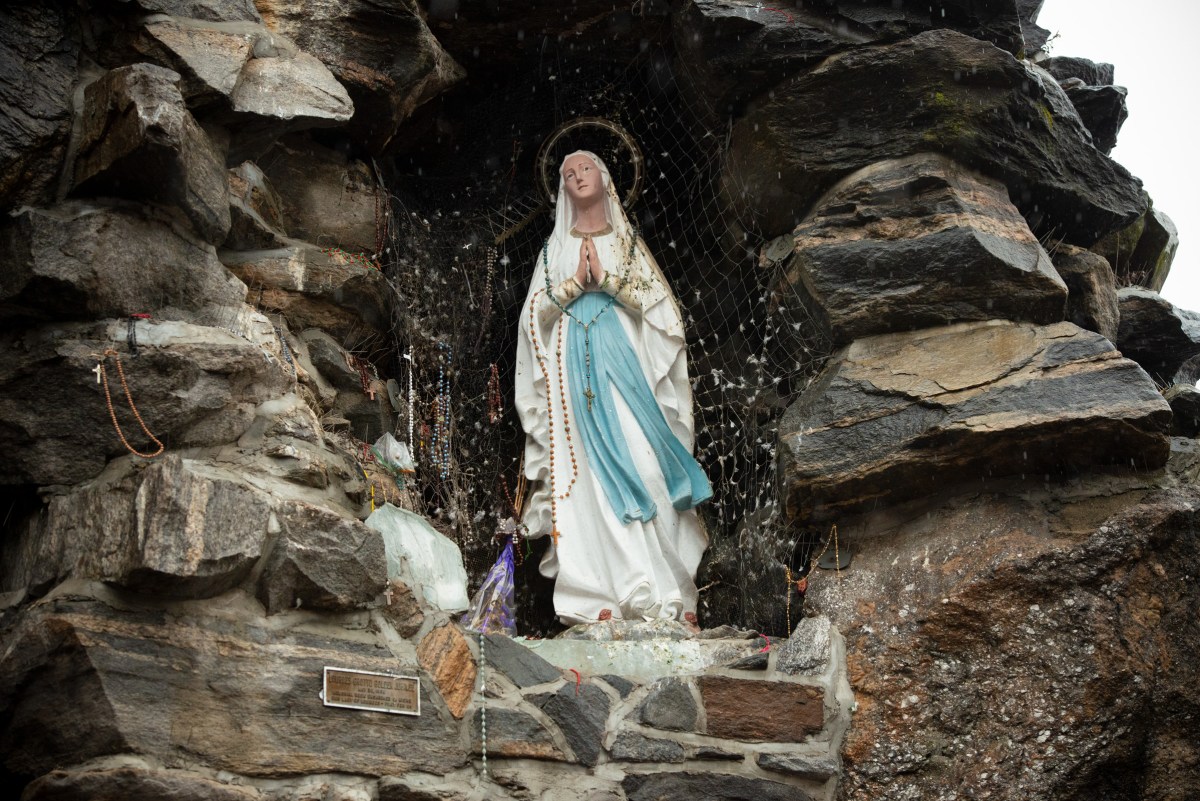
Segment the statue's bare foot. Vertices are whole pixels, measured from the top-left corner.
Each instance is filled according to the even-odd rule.
[[[684,613],[683,620],[689,631],[693,634],[698,634],[700,630],[697,617],[695,612],[688,611]]]

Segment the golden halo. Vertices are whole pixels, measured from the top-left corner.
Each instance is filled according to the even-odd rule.
[[[552,202],[557,184],[557,164],[549,164],[550,155],[560,139],[567,134],[582,128],[599,128],[617,137],[629,152],[631,164],[634,170],[633,182],[623,201],[624,207],[630,208],[639,196],[643,177],[644,158],[640,149],[631,135],[620,125],[604,118],[596,117],[580,117],[563,124],[553,131],[544,141],[539,149],[536,160],[537,177],[547,202]]]

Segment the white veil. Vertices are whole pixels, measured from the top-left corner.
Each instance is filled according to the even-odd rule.
[[[602,266],[617,280],[636,281],[641,309],[621,309],[621,318],[648,382],[673,433],[690,452],[694,438],[691,388],[688,379],[684,330],[679,307],[659,267],[628,220],[615,191],[608,168],[600,158],[589,151],[575,151],[562,160],[583,154],[594,161],[601,173],[604,188],[605,214],[613,234],[593,238]],[[552,288],[575,274],[578,263],[579,239],[571,234],[576,212],[566,193],[560,164],[554,229],[543,250],[538,252],[529,289],[520,317],[515,385],[515,404],[526,434],[525,473],[531,487],[524,518],[530,538],[551,534],[550,441],[550,412],[555,415],[555,430],[562,432],[562,407],[556,398],[547,409],[547,387],[557,393],[559,365],[550,346],[558,317],[543,324],[538,305],[551,302],[545,296],[547,271]],[[544,361],[539,363],[536,352],[541,351]]]

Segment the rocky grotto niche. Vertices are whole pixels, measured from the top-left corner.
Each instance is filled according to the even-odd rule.
[[[1109,156],[1126,111],[1111,65],[1047,54],[1036,1],[747,3],[743,0],[535,1],[46,0],[0,12],[0,424],[0,768],[8,796],[25,799],[444,800],[1111,798],[1180,801],[1200,795],[1196,512],[1198,316],[1160,298],[1179,234],[1135,178]],[[536,565],[545,543],[521,544],[516,583],[520,640],[459,626],[460,608],[497,558],[493,533],[510,514],[523,438],[512,409],[515,330],[532,267],[551,224],[535,169],[546,136],[577,118],[604,118],[629,134],[645,157],[641,193],[629,211],[683,304],[697,421],[697,454],[717,492],[702,512],[711,543],[700,573],[702,630],[607,621],[562,633]],[[399,557],[375,510],[463,555],[467,580],[436,585],[426,572],[443,557]],[[365,689],[348,708],[322,680],[327,668],[404,676],[395,695]],[[559,149],[597,148],[626,187],[634,175],[619,136],[594,127],[562,136]],[[395,474],[370,447],[387,431],[414,448],[415,474]]]

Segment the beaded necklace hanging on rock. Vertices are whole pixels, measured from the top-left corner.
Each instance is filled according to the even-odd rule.
[[[439,342],[436,347],[445,354],[439,361],[438,377],[436,389],[437,393],[433,408],[434,418],[431,439],[431,457],[440,478],[444,480],[448,478],[451,458],[451,404],[448,371],[454,355],[447,344]]]
[[[97,382],[103,385],[109,415],[120,440],[131,454],[144,458],[154,458],[162,454],[165,448],[164,444],[151,433],[132,398],[127,379],[121,360],[117,351],[110,348],[104,351],[93,371],[97,376]],[[105,362],[110,355],[114,358],[120,382],[130,408],[141,429],[158,448],[152,453],[143,453],[135,449],[129,442],[119,424],[110,391]]]

